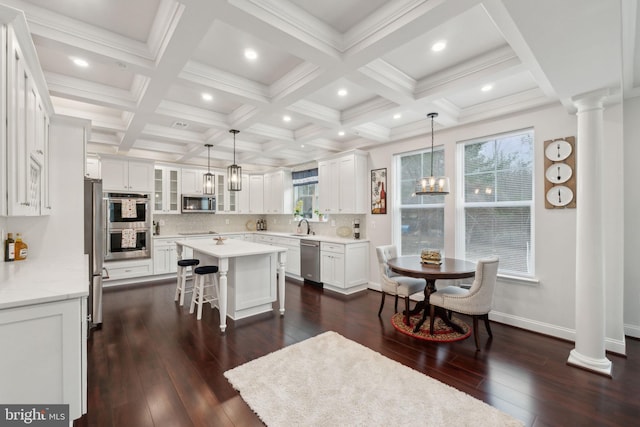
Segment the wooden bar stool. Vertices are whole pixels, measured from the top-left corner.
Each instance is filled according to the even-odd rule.
[[[174,302],[180,300],[180,306],[183,306],[184,302],[184,293],[192,292],[192,288],[187,290],[186,285],[186,277],[188,268],[197,266],[199,263],[199,259],[184,259],[177,262],[178,266],[177,273],[177,283]]]
[[[200,320],[202,316],[202,306],[206,303],[210,303],[212,308],[214,307],[213,303],[218,300],[219,291],[217,274],[218,270],[218,266],[203,266],[194,268],[194,273],[195,277],[193,289],[192,299],[190,307],[190,313],[194,312],[195,305],[198,304],[197,320]],[[213,292],[206,293],[206,290],[211,288]]]

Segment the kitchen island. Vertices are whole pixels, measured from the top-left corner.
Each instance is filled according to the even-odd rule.
[[[191,248],[193,252],[193,257],[200,260],[200,266],[209,265],[218,265],[219,284],[218,307],[220,315],[220,328],[223,333],[226,329],[226,320],[227,314],[233,321],[273,310],[272,303],[278,299],[280,315],[284,315],[286,248],[234,239],[228,239],[222,240],[223,244],[219,244],[217,238],[201,240],[189,239],[182,241],[176,241],[178,259],[183,259],[183,248]],[[276,296],[276,282],[278,291]]]

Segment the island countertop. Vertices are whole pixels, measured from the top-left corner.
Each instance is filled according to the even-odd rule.
[[[283,247],[268,245],[241,240],[231,239],[225,239],[223,244],[217,244],[217,240],[213,238],[210,240],[194,239],[192,240],[188,239],[181,241],[176,241],[176,243],[218,258],[231,258],[245,256],[266,254],[287,251],[287,248]]]
[[[86,254],[68,257],[42,258],[28,258],[24,261],[4,262],[0,264],[0,309],[4,309],[48,302],[64,300],[87,296],[89,292],[88,277],[88,260]]]

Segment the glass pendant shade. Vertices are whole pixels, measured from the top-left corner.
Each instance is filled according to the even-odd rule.
[[[227,173],[228,191],[242,191],[242,168],[234,163],[227,168]]]
[[[233,134],[234,141],[233,146],[233,150],[234,160],[232,165],[228,166],[227,173],[228,191],[242,191],[242,168],[236,164],[235,157],[235,138],[237,133],[239,133],[239,130],[231,129],[229,132]]]
[[[434,143],[434,119],[439,114],[434,112],[427,115],[431,120],[431,165],[430,176],[421,178],[416,182],[415,191],[415,195],[440,195],[449,194],[450,190],[449,182],[449,178],[445,176],[434,176],[433,173],[434,153],[433,149]]]
[[[210,150],[212,146],[211,144],[205,144],[205,147],[207,147],[208,153],[208,164],[207,173],[203,177],[203,194],[210,195],[215,195],[215,177],[210,171]]]
[[[208,172],[208,173],[204,174],[203,177],[203,194],[210,195],[214,195],[215,193],[215,178],[213,174]]]

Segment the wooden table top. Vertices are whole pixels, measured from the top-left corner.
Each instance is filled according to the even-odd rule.
[[[423,264],[420,261],[420,256],[416,255],[410,256],[403,256],[391,259],[387,263],[390,269],[395,272],[407,276],[412,277],[423,278],[428,280],[447,279],[458,279],[475,277],[476,264],[468,261],[452,258],[445,258],[441,265]]]

